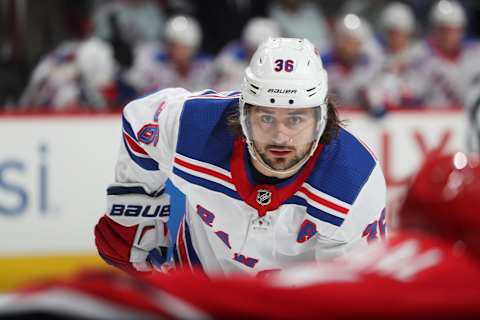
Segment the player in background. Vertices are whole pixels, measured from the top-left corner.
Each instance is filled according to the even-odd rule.
[[[244,71],[257,47],[264,41],[270,37],[277,37],[281,36],[280,27],[271,19],[257,17],[250,20],[245,27],[243,31],[241,40],[230,42],[225,48],[221,50],[215,61],[216,79],[213,85],[214,89],[218,91],[228,90],[232,90],[240,86],[243,79]]]
[[[335,108],[328,96],[327,74],[313,45],[307,39],[271,38],[260,45],[246,69],[241,92],[218,93],[208,90],[193,93],[181,88],[161,90],[127,105],[123,112],[123,141],[115,171],[115,181],[107,190],[107,211],[95,227],[95,241],[100,255],[108,262],[130,272],[151,270],[149,254],[152,250],[158,256],[157,248],[169,246],[171,242],[166,224],[169,216],[169,197],[163,190],[167,178],[186,195],[186,212],[178,233],[175,251],[176,264],[186,268],[196,267],[209,274],[256,273],[280,269],[298,262],[331,260],[355,250],[364,250],[368,243],[385,235],[385,213],[386,189],[382,170],[377,160],[365,145],[341,126]]]
[[[171,18],[166,22],[164,38],[165,43],[164,47],[148,43],[136,49],[135,57],[133,65],[126,76],[126,81],[136,90],[139,95],[144,95],[160,89],[172,87],[181,87],[191,90],[199,90],[209,86],[213,80],[213,66],[211,58],[199,51],[202,39],[202,31],[197,21],[192,17],[180,15]]]
[[[374,80],[367,89],[369,102],[372,107],[370,110],[376,115],[382,115],[387,109],[400,107],[413,106],[418,104],[412,88],[412,72],[415,72],[413,65],[419,54],[418,44],[415,44],[413,39],[415,28],[415,19],[414,14],[408,5],[394,1],[385,7],[380,16],[380,28],[381,42],[383,46],[384,60],[380,71],[375,76]]]
[[[108,108],[112,101],[112,94],[116,89],[116,71],[117,65],[110,44],[97,37],[90,36],[84,39],[73,40],[62,43],[53,51],[45,56],[34,69],[28,85],[23,93],[19,103],[21,109],[36,110],[68,110],[80,108],[93,108],[99,110]]]
[[[464,107],[465,99],[472,77],[472,70],[478,70],[480,50],[480,45],[476,42],[464,40],[465,34],[466,16],[463,8],[457,1],[439,0],[432,8],[430,12],[430,24],[431,28],[430,35],[424,42],[421,49],[422,54],[414,67],[416,76],[414,80],[416,90],[415,94],[425,106],[438,108],[447,107]]]
[[[368,108],[367,94],[367,90],[375,76],[380,70],[383,59],[383,55],[380,47],[374,39],[368,23],[355,14],[347,14],[336,19],[334,31],[334,42],[333,49],[322,57],[329,76],[329,88],[330,92],[338,101],[340,106],[360,106]]]
[[[168,275],[157,273],[152,276],[141,279],[118,273],[95,273],[82,275],[68,281],[61,281],[29,289],[16,301],[4,305],[0,317],[8,319],[26,319],[20,316],[44,313],[67,319],[83,316],[87,319],[115,319],[119,316],[134,319],[149,319],[157,317],[188,318],[276,318],[323,317],[329,319],[426,319],[476,319],[480,317],[480,248],[478,196],[480,192],[480,163],[478,157],[458,153],[445,155],[435,154],[429,156],[414,179],[399,213],[400,231],[385,242],[377,242],[364,251],[355,253],[338,262],[297,266],[266,277],[253,278],[242,276],[226,279],[217,276],[210,278],[183,270]]]

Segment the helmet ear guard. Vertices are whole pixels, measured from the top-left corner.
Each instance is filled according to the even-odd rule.
[[[326,98],[328,87],[328,78],[317,50],[307,39],[284,38],[270,38],[261,44],[251,59],[250,64],[246,69],[243,84],[241,89],[240,108],[240,120],[243,133],[246,138],[250,154],[253,158],[261,163],[264,168],[273,173],[288,174],[296,172],[308,160],[315,150],[326,126],[327,120],[327,107]],[[297,109],[310,108],[320,108],[319,115],[317,116],[316,135],[310,150],[303,159],[291,168],[284,170],[276,170],[267,165],[258,155],[253,143],[253,138],[248,129],[246,104],[263,107]]]

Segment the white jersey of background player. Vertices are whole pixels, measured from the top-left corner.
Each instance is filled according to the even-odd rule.
[[[413,66],[420,53],[417,46],[413,41],[413,33],[415,29],[415,19],[412,10],[405,4],[397,2],[393,2],[386,7],[380,16],[381,37],[383,48],[384,58],[382,66],[378,73],[368,87],[369,101],[373,107],[377,107],[378,111],[382,111],[385,107],[395,107],[412,106],[418,103],[412,87],[412,74],[415,70]]]
[[[103,93],[115,85],[116,71],[116,65],[112,49],[109,44],[96,37],[90,37],[84,40],[67,41],[43,58],[33,72],[29,83],[20,100],[21,108],[44,108],[62,110],[80,107],[99,109],[106,109],[109,104],[108,98]]]
[[[442,0],[432,7],[430,14],[430,23],[432,28],[431,37],[422,44],[423,58],[419,59],[415,68],[417,76],[415,80],[416,95],[422,100],[422,104],[428,107],[439,107],[462,106],[472,77],[472,70],[478,69],[480,52],[480,45],[476,43],[463,41],[466,18],[463,7],[456,1]]]
[[[174,16],[167,21],[165,29],[165,47],[157,46],[153,46],[149,43],[139,47],[136,51],[134,64],[128,73],[127,80],[135,89],[141,95],[160,89],[172,87],[181,87],[191,90],[199,90],[209,86],[212,82],[213,78],[213,66],[212,59],[208,56],[199,52],[198,49],[201,43],[202,36],[200,27],[194,18],[186,16]]]
[[[380,165],[364,144],[339,125],[334,106],[327,99],[327,75],[312,44],[307,39],[271,38],[259,47],[246,70],[241,93],[219,94],[210,90],[192,93],[182,89],[166,89],[127,104],[123,113],[123,144],[116,168],[116,182],[109,187],[107,214],[101,218],[95,229],[96,244],[100,254],[107,262],[129,271],[149,269],[148,253],[153,249],[170,245],[166,223],[169,213],[169,197],[162,192],[167,177],[186,195],[186,213],[178,233],[175,252],[177,262],[183,266],[196,265],[208,274],[241,272],[256,274],[263,271],[280,269],[295,262],[331,259],[356,249],[360,250],[375,238],[385,235],[385,214],[386,186]]]
[[[374,39],[368,23],[355,14],[347,14],[337,19],[335,25],[335,35],[333,49],[322,57],[324,64],[329,76],[329,87],[330,93],[338,99],[340,105],[356,106],[365,104],[367,88],[371,85],[371,81],[381,68],[383,57],[380,46]]]
[[[219,54],[215,61],[216,78],[213,87],[216,91],[232,90],[237,88],[241,85],[243,78],[245,69],[248,65],[251,58],[256,49],[262,42],[270,37],[277,37],[281,36],[279,27],[276,22],[270,19],[257,17],[250,20],[244,28],[241,41],[235,41],[228,44]]]

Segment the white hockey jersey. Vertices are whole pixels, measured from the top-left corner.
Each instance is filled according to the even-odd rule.
[[[131,186],[138,183],[151,195],[162,189],[167,177],[186,195],[186,212],[176,239],[175,260],[182,266],[197,266],[207,273],[229,274],[239,272],[254,274],[264,271],[277,270],[296,262],[329,259],[343,255],[353,249],[360,249],[373,239],[385,236],[385,212],[386,190],[384,178],[379,163],[363,144],[343,128],[329,145],[320,145],[312,157],[297,174],[277,185],[257,185],[253,179],[248,151],[243,139],[234,135],[227,126],[227,117],[236,110],[239,102],[238,92],[220,94],[210,90],[194,93],[178,88],[163,90],[128,104],[123,111],[123,142],[116,168],[116,185]],[[114,196],[108,203],[110,214],[115,202]],[[136,195],[132,193],[132,205]]]
[[[199,53],[192,57],[190,63],[188,72],[184,74],[180,73],[177,67],[169,56],[166,49],[148,44],[138,47],[135,56],[135,60],[134,64],[127,74],[126,77],[127,82],[141,95],[162,89],[180,86],[192,91],[199,90],[209,86],[213,81],[213,72],[214,72],[212,59],[207,55]]]
[[[340,106],[359,106],[365,102],[368,89],[375,77],[380,72],[383,62],[383,55],[380,46],[372,40],[363,45],[362,51],[352,66],[345,66],[340,60],[337,53],[333,50],[322,56],[322,60],[327,71],[328,75],[329,93],[333,96],[337,98]]]
[[[480,68],[480,63],[477,61],[480,54],[480,44],[477,42],[465,42],[456,55],[448,56],[444,55],[430,41],[424,41],[421,45],[422,54],[414,66],[416,78],[412,80],[414,84],[415,94],[422,102],[424,106],[436,108],[458,106],[463,107],[470,87],[470,83]]]
[[[368,96],[367,99],[371,107],[393,108],[412,107],[416,106],[421,102],[419,97],[415,95],[416,91],[415,72],[416,74],[418,66],[416,63],[424,53],[419,44],[415,43],[409,46],[400,52],[390,52],[386,46],[383,51],[384,55],[383,63],[380,69],[369,82],[368,88],[366,88]]]
[[[104,93],[108,89],[115,87],[116,63],[113,55],[113,51],[109,44],[99,38],[91,37],[81,41],[67,41],[59,45],[56,49],[45,56],[35,68],[28,85],[22,95],[20,102],[21,108],[40,107],[61,110],[82,106],[86,108],[105,109],[108,105],[108,100]]]

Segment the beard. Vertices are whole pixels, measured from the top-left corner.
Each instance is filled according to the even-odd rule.
[[[309,148],[300,155],[295,148],[289,147],[284,147],[269,145],[262,149],[266,151],[260,152],[258,150],[258,155],[261,157],[262,161],[266,164],[271,168],[275,170],[287,170],[293,167],[304,159],[311,148]],[[271,148],[288,150],[294,154],[287,157],[276,157],[268,156],[266,150]]]

